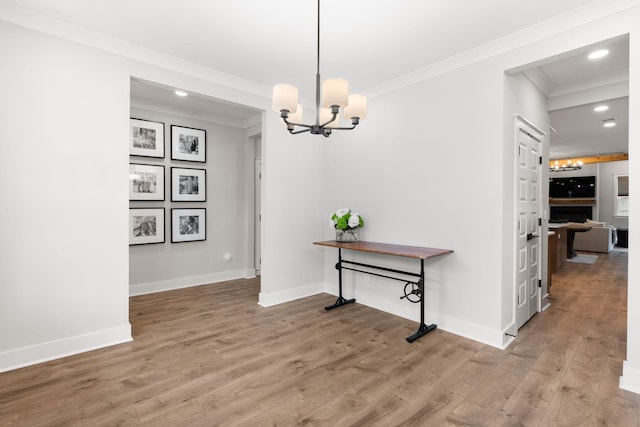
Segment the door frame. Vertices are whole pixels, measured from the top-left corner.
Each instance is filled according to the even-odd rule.
[[[254,157],[254,213],[253,217],[254,225],[254,242],[253,261],[255,273],[259,277],[261,274],[261,220],[262,210],[261,206],[262,204],[261,200],[262,164],[262,159],[258,157]]]

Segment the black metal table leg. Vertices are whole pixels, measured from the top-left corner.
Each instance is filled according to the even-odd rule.
[[[425,303],[424,280],[424,259],[420,259],[421,265],[420,278],[418,282],[418,285],[421,298],[420,299],[420,324],[418,329],[416,333],[406,338],[409,343],[412,343],[416,340],[437,328],[437,325],[434,324],[428,325],[425,324],[424,307]]]
[[[357,300],[353,299],[346,299],[341,296],[339,296],[335,303],[331,305],[327,306],[324,306],[325,310],[331,310],[347,304],[353,303]]]
[[[427,325],[423,323],[419,327],[416,333],[406,338],[406,340],[410,343],[412,343],[416,340],[437,328],[436,324]]]
[[[357,300],[353,299],[345,299],[342,294],[342,265],[341,248],[338,248],[338,262],[335,267],[338,271],[339,279],[339,296],[336,301],[333,305],[325,306],[325,310],[329,310],[345,305],[353,303]]]

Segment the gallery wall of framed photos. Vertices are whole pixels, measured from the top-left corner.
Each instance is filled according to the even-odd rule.
[[[245,251],[242,245],[246,228],[246,177],[251,171],[245,170],[246,142],[245,129],[148,109],[132,107],[130,113],[130,164],[129,173],[130,237],[130,286],[176,281],[186,277],[211,277],[246,264],[243,258]],[[232,260],[224,259],[230,253]]]

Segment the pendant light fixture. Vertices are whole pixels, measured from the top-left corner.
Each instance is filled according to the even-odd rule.
[[[273,87],[272,107],[274,111],[279,112],[282,119],[291,134],[296,134],[308,132],[329,137],[333,130],[352,130],[366,117],[367,101],[364,95],[354,94],[348,95],[348,81],[341,79],[329,79],[321,83],[320,76],[320,0],[317,1],[317,58],[316,81],[316,101],[315,124],[302,124],[302,107],[298,102],[298,89],[292,85],[284,84],[278,84]],[[340,127],[340,109],[342,109],[344,117],[352,122],[350,127]]]
[[[562,164],[557,160],[549,168],[550,172],[560,172],[573,171],[582,169],[583,162],[579,160],[575,162],[569,159],[566,163]]]

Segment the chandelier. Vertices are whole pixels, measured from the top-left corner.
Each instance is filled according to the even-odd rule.
[[[315,124],[302,124],[302,117],[303,108],[298,102],[298,89],[294,86],[286,84],[276,84],[273,89],[272,106],[273,110],[279,113],[288,130],[292,134],[297,134],[308,132],[329,137],[333,130],[352,130],[358,125],[360,121],[366,118],[367,102],[365,95],[356,94],[348,95],[348,82],[343,79],[328,79],[321,83],[320,76],[320,0],[317,1],[317,53],[316,84],[316,101]],[[351,121],[351,126],[340,127],[340,109],[343,109],[343,114],[346,119]]]
[[[557,160],[549,168],[550,172],[561,172],[578,170],[582,169],[583,163],[584,162],[580,161],[574,162],[570,160],[566,163],[562,164]]]

